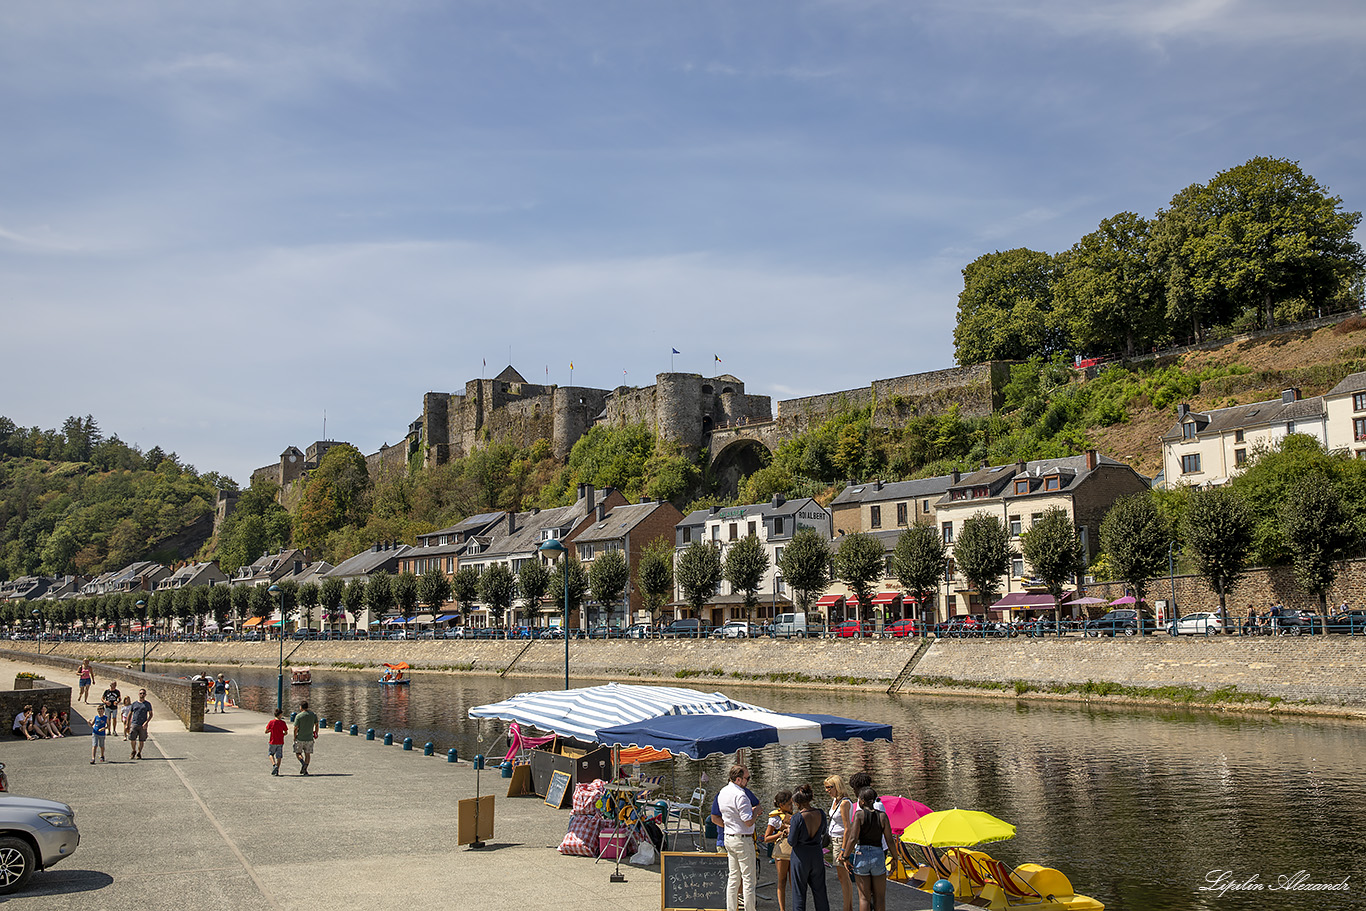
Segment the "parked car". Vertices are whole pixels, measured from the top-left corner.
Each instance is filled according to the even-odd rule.
[[[653,637],[653,630],[649,624],[639,623],[627,628],[624,632],[624,637],[632,639],[644,639]]]
[[[777,615],[771,629],[770,635],[776,638],[795,638],[818,637],[824,634],[824,629],[819,625],[820,615],[811,615],[801,612],[784,612]]]
[[[591,639],[600,639],[623,638],[623,631],[618,627],[607,625],[598,625],[589,630],[588,637]]]
[[[1325,623],[1325,630],[1329,633],[1334,633],[1360,635],[1366,634],[1366,610],[1350,610],[1328,618]]]
[[[742,620],[729,620],[722,626],[715,629],[712,634],[715,638],[733,639],[740,638],[750,638],[753,634],[749,622]]]
[[[79,844],[80,836],[74,820],[74,812],[69,805],[55,801],[21,796],[6,792],[0,795],[0,894],[9,894],[24,888],[35,871],[43,870],[70,856]]]
[[[676,619],[661,631],[664,638],[697,638],[703,635],[704,631],[699,620],[695,618]]]
[[[860,624],[854,621],[847,621],[832,627],[831,635],[840,638],[869,638],[875,635],[874,629],[871,623]]]
[[[1292,609],[1282,609],[1277,625],[1281,634],[1296,636],[1308,634],[1320,634],[1324,632],[1325,626],[1323,619],[1317,613]]]
[[[1223,632],[1224,624],[1217,612],[1199,612],[1171,621],[1167,626],[1168,633],[1173,636],[1189,634],[1196,635],[1213,635]]]
[[[1147,635],[1154,630],[1154,621],[1145,617],[1140,617],[1138,611],[1131,609],[1117,609],[1109,612],[1103,616],[1086,622],[1083,635],[1094,638],[1104,636],[1112,637],[1116,635],[1133,636],[1140,633]]]
[[[884,627],[881,634],[885,638],[915,637],[921,634],[922,627],[918,620],[912,619],[900,619]]]

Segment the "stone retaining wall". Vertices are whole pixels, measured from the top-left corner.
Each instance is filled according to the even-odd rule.
[[[37,654],[33,652],[0,649],[0,656],[13,661],[55,668],[75,678],[81,659],[91,657],[96,683],[91,689],[96,698],[113,681],[147,688],[178,716],[190,731],[203,731],[208,688],[204,681],[193,681],[133,670],[131,662],[141,658],[141,644],[108,647],[107,651],[95,649],[84,643],[63,643],[49,653]],[[66,708],[70,706],[71,686],[66,686]],[[120,691],[127,695],[136,695],[126,686],[121,686]],[[96,658],[104,658],[111,663],[98,662]],[[71,657],[71,653],[78,653],[78,657]]]
[[[1212,690],[1232,686],[1246,692],[1257,692],[1286,699],[1345,705],[1366,705],[1366,638],[1334,635],[1307,637],[1175,637],[1162,634],[1131,638],[1079,639],[937,640],[915,667],[915,676],[952,678],[959,681],[1082,684],[1093,681],[1144,687],[1189,686]]]
[[[1162,634],[1138,638],[1082,639],[933,640],[914,667],[914,675],[977,682],[1083,683],[1091,681],[1148,687],[1183,685],[1213,689],[1230,686],[1293,700],[1366,705],[1366,636],[1173,638]],[[570,675],[576,679],[665,679],[705,687],[711,680],[863,680],[883,684],[897,678],[924,640],[676,640],[570,641]],[[509,668],[512,675],[560,676],[564,671],[564,642],[533,642],[519,659],[526,641],[417,641],[413,642],[305,642],[286,652],[290,666],[379,667],[384,661],[405,660],[416,669],[497,673]],[[227,665],[276,666],[280,654],[275,643],[161,643],[154,659],[182,664],[186,674]],[[140,660],[139,644],[101,645],[69,642],[56,648],[71,668],[85,655],[103,662],[97,675],[102,685],[114,673],[121,680],[145,681],[170,703],[168,679],[117,669]],[[10,653],[19,660],[33,660],[33,653]]]

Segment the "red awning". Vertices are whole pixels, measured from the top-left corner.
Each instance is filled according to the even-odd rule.
[[[1055,604],[1052,596],[1048,594],[1017,592],[1005,595],[991,606],[990,610],[1027,609],[1052,608]],[[1061,603],[1066,604],[1068,599],[1074,592],[1064,593]]]
[[[815,606],[819,608],[822,607],[833,607],[845,601],[845,596],[836,594],[834,595],[824,595],[818,600]]]
[[[876,606],[884,606],[894,604],[903,597],[901,592],[891,591],[885,591],[879,593],[873,597],[871,603]]]

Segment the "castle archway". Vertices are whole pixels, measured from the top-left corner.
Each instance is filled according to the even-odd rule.
[[[748,438],[739,438],[727,444],[712,460],[712,473],[718,487],[718,493],[724,496],[732,496],[737,493],[739,484],[745,477],[766,466],[771,462],[772,454],[768,447],[759,441]]]

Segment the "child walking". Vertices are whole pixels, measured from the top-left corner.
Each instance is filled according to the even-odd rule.
[[[97,706],[96,714],[91,723],[92,735],[92,755],[91,764],[95,764],[97,752],[99,762],[105,762],[105,744],[108,727],[108,720],[105,707],[101,704]]]

